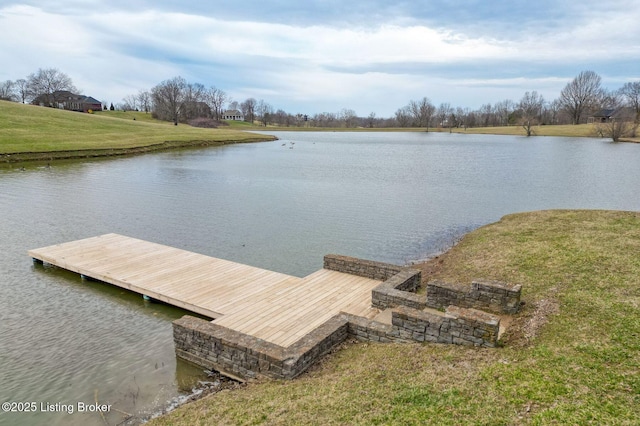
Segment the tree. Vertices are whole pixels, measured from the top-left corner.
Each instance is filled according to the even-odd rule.
[[[35,73],[29,75],[27,81],[27,92],[34,102],[38,101],[45,106],[54,107],[59,100],[55,98],[56,93],[61,91],[78,92],[70,77],[66,74],[54,68],[40,69]]]
[[[411,123],[411,112],[409,107],[408,105],[398,109],[395,113],[395,118],[399,127],[409,127]]]
[[[249,98],[240,104],[241,110],[243,114],[245,121],[252,123],[254,123],[256,111],[255,113],[257,101],[253,98]]]
[[[28,87],[27,80],[25,79],[19,79],[15,81],[16,91],[16,92],[20,99],[23,104],[27,102],[26,101],[28,97]]]
[[[137,106],[138,100],[137,96],[133,95],[129,95],[124,98],[123,97],[123,102],[121,106],[121,109],[125,111],[133,111],[137,110]]]
[[[631,82],[625,83],[619,91],[621,95],[625,98],[627,105],[632,108],[635,112],[636,117],[635,120],[636,122],[640,121],[640,80],[635,82]]]
[[[560,94],[559,100],[561,108],[568,114],[571,120],[572,124],[580,124],[587,113],[597,107],[603,95],[603,91],[601,87],[601,77],[593,71],[583,71],[563,88]]]
[[[222,118],[224,111],[223,111],[225,103],[227,102],[227,94],[222,90],[214,86],[210,87],[205,96],[208,104],[210,106],[212,114],[214,119],[219,120]]]
[[[494,112],[498,121],[499,125],[504,126],[511,124],[510,121],[512,115],[516,108],[515,104],[512,100],[506,99],[505,101],[499,102],[494,105]]]
[[[137,96],[137,100],[140,107],[145,113],[148,113],[151,109],[151,93],[148,91],[144,90],[140,90]]]
[[[618,142],[621,138],[628,137],[635,137],[638,126],[637,117],[635,112],[632,108],[624,106],[624,102],[621,96],[611,96],[607,107],[613,110],[611,116],[604,122],[596,123],[595,131],[602,137],[610,138],[614,142]]]
[[[256,110],[258,118],[265,127],[267,126],[273,113],[273,107],[262,99],[256,104]]]
[[[413,117],[415,125],[419,127],[426,127],[427,132],[428,131],[431,121],[433,115],[435,111],[435,107],[430,101],[427,97],[423,97],[420,101],[410,101],[408,107],[410,112]]]
[[[184,89],[184,94],[180,116],[184,121],[202,117],[208,118],[211,117],[211,109],[206,102],[206,89],[201,83],[187,83]]]
[[[0,100],[13,101],[15,100],[14,90],[14,86],[15,86],[14,82],[10,80],[6,80],[5,82],[0,82]]]
[[[436,113],[438,121],[437,125],[444,127],[449,127],[452,125],[448,121],[453,110],[449,103],[441,103]]]
[[[544,102],[544,98],[535,91],[529,92],[527,90],[518,105],[520,114],[520,124],[525,131],[527,138],[533,134],[533,126],[540,124],[540,119]]]
[[[172,121],[177,125],[180,118],[181,110],[185,97],[185,92],[187,85],[187,81],[183,78],[178,76],[168,80],[163,81],[152,89],[151,93],[154,106],[154,112],[158,119]]]
[[[343,108],[338,114],[339,120],[343,123],[345,127],[350,128],[355,127],[357,123],[357,115],[355,111],[347,108]]]
[[[372,128],[373,128],[376,122],[376,116],[375,112],[372,112],[368,115],[367,120],[367,127]]]

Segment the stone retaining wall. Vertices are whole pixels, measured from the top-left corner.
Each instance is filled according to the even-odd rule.
[[[292,379],[306,370],[350,334],[361,340],[381,342],[431,342],[492,347],[496,345],[500,321],[498,317],[480,311],[451,306],[443,313],[431,313],[403,306],[393,309],[391,325],[344,313],[335,316],[311,333],[287,348],[262,340],[192,316],[185,316],[173,322],[174,338],[176,354],[182,358],[201,366],[219,371],[228,376],[243,380],[264,376],[279,379]]]
[[[500,317],[470,308],[448,307],[445,313],[424,311],[402,306],[392,310],[392,324],[387,324],[348,314],[342,314],[349,322],[349,333],[361,340],[381,342],[408,342],[413,341],[491,347],[496,347],[499,331]]]
[[[350,274],[383,281],[380,285],[372,290],[372,306],[381,309],[385,309],[396,306],[405,305],[420,309],[426,306],[425,297],[414,294],[421,284],[421,272],[418,270],[385,263],[366,260],[345,256],[331,254],[324,257],[324,268]]]
[[[474,280],[470,289],[466,286],[447,283],[440,281],[432,281],[427,284],[426,306],[431,308],[442,309],[450,305],[486,310],[503,313],[513,314],[518,312],[520,308],[521,285],[515,285],[497,281],[483,280]]]
[[[395,275],[405,268],[395,265],[386,263],[367,260],[346,256],[332,254],[324,255],[324,269],[327,269],[350,274],[377,280],[384,281]]]
[[[347,321],[339,316],[335,316],[300,340],[287,348],[263,340],[198,318],[187,315],[173,322],[173,330],[176,354],[182,358],[201,366],[219,371],[228,376],[243,380],[264,376],[282,379],[292,379],[304,371],[335,346],[345,340],[348,334]]]

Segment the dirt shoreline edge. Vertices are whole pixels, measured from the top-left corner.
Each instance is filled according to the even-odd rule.
[[[252,138],[224,141],[202,140],[180,141],[167,141],[156,144],[126,148],[90,149],[80,150],[38,152],[29,152],[7,153],[0,154],[0,163],[12,163],[36,161],[49,161],[69,159],[108,157],[134,155],[181,148],[220,146],[230,144],[275,141],[277,137],[262,134],[260,138]]]

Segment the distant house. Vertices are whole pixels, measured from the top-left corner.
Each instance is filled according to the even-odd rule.
[[[626,121],[633,120],[635,116],[633,109],[629,107],[620,107],[614,108],[602,109],[588,118],[588,123],[607,123],[613,121]]]
[[[32,103],[36,105],[58,108],[72,111],[87,112],[90,110],[97,111],[102,111],[102,103],[94,98],[89,96],[75,94],[69,91],[56,91],[49,95],[45,94],[36,97]]]
[[[223,120],[243,121],[244,120],[244,116],[243,115],[240,111],[234,109],[232,110],[228,110],[223,113]]]

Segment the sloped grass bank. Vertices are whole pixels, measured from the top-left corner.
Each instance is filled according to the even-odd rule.
[[[103,113],[87,114],[2,101],[0,102],[0,162],[8,162],[65,158],[118,155],[185,146],[194,146],[272,140],[276,138],[268,135],[261,135],[230,129],[205,129],[148,120],[128,119]]]
[[[633,212],[592,211],[541,211],[506,216],[500,221],[472,232],[446,254],[423,266],[431,277],[466,282],[478,276],[523,283],[524,310],[514,318],[500,349],[481,349],[430,344],[391,344],[349,343],[294,381],[260,381],[233,391],[225,391],[184,406],[150,423],[156,425],[263,424],[293,425],[308,424],[345,424],[460,425],[581,424],[634,425],[640,417],[640,233],[640,213]]]

